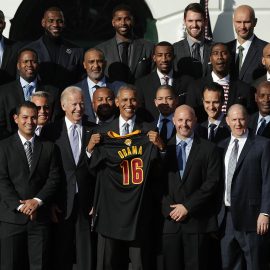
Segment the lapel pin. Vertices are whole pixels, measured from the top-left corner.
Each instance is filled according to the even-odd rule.
[[[67,50],[66,48],[66,53],[69,54],[73,53],[72,52],[72,51],[69,47]]]

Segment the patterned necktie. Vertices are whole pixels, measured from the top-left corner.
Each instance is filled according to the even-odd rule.
[[[180,141],[180,143],[178,145],[178,153],[177,157],[178,161],[178,167],[181,178],[183,177],[184,169],[185,171],[186,161],[186,151],[185,151],[187,143],[184,141]]]
[[[167,129],[168,131],[167,127],[167,123],[171,120],[166,119],[168,118],[163,118],[162,121],[162,126],[160,132],[160,136],[165,144],[167,141]]]
[[[122,47],[121,62],[126,65],[128,65],[128,54],[129,42],[123,42],[121,43]]]
[[[163,78],[162,76],[163,84],[164,85],[168,85],[169,83],[169,77],[168,76],[164,76]]]
[[[192,46],[192,57],[198,61],[201,62],[200,49],[200,44],[197,42],[195,42]]]
[[[130,125],[126,122],[123,126],[123,131],[122,129],[123,133],[122,131],[122,136],[124,136],[128,134],[129,134],[129,127]]]
[[[209,126],[210,130],[208,138],[211,142],[213,142],[215,137],[215,128],[218,126],[215,124],[211,123]]]
[[[221,111],[226,115],[227,111],[227,107],[229,92],[229,84],[227,83],[222,83],[221,85],[221,83],[219,84],[223,87],[224,93],[224,103],[223,103]]]
[[[28,85],[25,85],[24,90],[25,88],[25,99],[26,101],[30,101],[30,98],[32,94],[33,90],[34,87],[30,84],[26,84]]]
[[[238,145],[239,140],[237,139],[234,140],[234,145],[230,154],[228,165],[227,176],[227,188],[226,190],[227,200],[231,205],[231,189],[232,181],[236,166],[237,162],[237,158],[238,154],[239,144]]]
[[[79,158],[80,154],[79,143],[79,135],[77,127],[77,125],[75,124],[71,126],[70,138],[70,142],[74,159],[76,164],[77,165]]]
[[[260,122],[260,126],[258,130],[257,131],[257,135],[262,135],[263,132],[266,126],[266,122],[265,118],[261,118]]]
[[[26,141],[24,144],[25,151],[28,163],[29,168],[31,168],[32,160],[32,154],[33,156],[32,150],[31,143],[30,141]]]
[[[242,66],[243,56],[244,47],[241,46],[241,44],[238,48],[238,59],[239,61],[238,66],[239,74]]]

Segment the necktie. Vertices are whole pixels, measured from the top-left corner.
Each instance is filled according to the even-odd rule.
[[[210,130],[209,134],[209,138],[208,139],[213,142],[214,141],[215,133],[215,128],[218,126],[215,124],[211,123],[209,126]]]
[[[167,123],[171,120],[166,119],[168,118],[163,118],[162,121],[163,123],[160,131],[160,135],[164,143],[168,142],[167,141]]]
[[[243,57],[243,53],[244,47],[242,47],[241,44],[238,48],[238,59],[239,61],[238,66],[239,74],[242,66]]]
[[[200,62],[201,62],[200,49],[200,44],[197,42],[195,42],[192,46],[193,51],[192,52],[192,57],[196,60]]]
[[[237,139],[234,140],[234,145],[231,152],[229,159],[228,165],[227,176],[227,188],[226,190],[227,200],[230,204],[231,202],[231,187],[232,181],[236,166],[237,162],[237,158],[238,154],[239,144],[238,145],[239,140]]]
[[[79,134],[77,129],[77,125],[75,124],[71,126],[70,138],[70,142],[74,159],[76,164],[77,165],[79,158],[80,153],[79,144]]]
[[[94,87],[96,91],[97,89],[101,87],[98,85],[94,85],[93,89]]]
[[[128,53],[129,43],[127,42],[123,42],[121,43],[122,47],[121,62],[126,65],[128,65]]]
[[[169,77],[168,76],[164,76],[163,78],[162,76],[163,84],[164,85],[168,85],[169,83]]]
[[[258,130],[257,131],[257,135],[262,135],[263,132],[266,126],[266,122],[265,118],[261,118],[260,122],[260,126]]]
[[[32,158],[33,153],[32,152],[31,142],[30,141],[26,141],[24,144],[25,151],[28,163],[29,168],[31,168]]]
[[[129,126],[130,126],[127,122],[123,125],[123,129],[122,136],[124,136],[128,134],[129,134]]]
[[[186,161],[186,154],[185,150],[187,143],[184,141],[180,141],[180,143],[178,145],[178,157],[177,155],[178,161],[178,167],[181,178],[183,177],[184,169],[185,171]]]
[[[229,84],[227,83],[222,83],[221,85],[221,83],[219,84],[223,87],[224,93],[224,103],[223,103],[221,111],[226,115],[227,111],[227,105],[229,93]]]
[[[42,127],[41,126],[37,126],[35,132],[36,135],[39,136],[40,136],[41,131]]]
[[[30,98],[32,94],[33,88],[33,86],[29,84],[24,87],[25,89],[25,99],[26,101],[30,101]]]

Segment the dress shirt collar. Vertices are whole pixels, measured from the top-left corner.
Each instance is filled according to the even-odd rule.
[[[35,133],[33,136],[30,140],[28,140],[21,134],[19,130],[18,129],[18,134],[20,138],[23,145],[24,145],[26,141],[30,141],[31,143],[32,151],[33,149],[34,143]]]
[[[164,83],[163,79],[165,76],[169,77],[169,79],[168,83],[171,87],[172,86],[173,80],[173,69],[171,69],[169,73],[165,75],[163,74],[157,69],[157,74],[160,80],[161,85],[165,84]]]
[[[229,145],[233,144],[235,139],[237,139],[239,142],[239,144],[245,143],[245,142],[247,139],[249,133],[248,128],[245,133],[240,137],[236,137],[231,134],[231,137]]]
[[[106,80],[105,75],[101,80],[96,83],[92,81],[88,76],[87,78],[88,88],[91,89],[95,87],[97,85],[101,87],[106,87]]]
[[[242,44],[241,45],[237,39],[236,46],[236,51],[238,55],[239,52],[238,48],[240,45],[244,48],[244,52],[247,52],[254,38],[254,33],[251,37]]]
[[[189,137],[185,139],[184,140],[179,137],[178,136],[176,133],[176,145],[178,145],[181,141],[185,141],[187,144],[187,146],[191,145],[193,141],[194,137],[194,133],[191,133],[193,134]]]
[[[30,84],[30,85],[34,87],[34,89],[33,94],[35,92],[37,83],[37,79],[33,80],[35,81],[30,82],[30,83],[25,80],[21,77],[20,76],[20,81],[22,88],[23,88],[28,85]]]
[[[215,82],[219,84],[229,84],[230,80],[230,76],[229,74],[223,78],[219,78],[214,72],[213,70],[211,74],[212,76],[213,82]]]
[[[65,115],[65,121],[68,132],[68,134],[71,128],[74,124],[75,123],[72,123]],[[76,123],[77,126],[80,133],[81,133],[82,124],[80,120],[78,123]]]
[[[258,124],[260,123],[262,118],[264,118],[266,120],[266,124],[268,124],[270,121],[270,115],[264,116],[261,115],[259,111]]]
[[[170,114],[169,116],[165,116],[160,113],[159,116],[159,120],[158,121],[160,122],[165,118],[171,121],[172,123],[173,121],[173,119],[172,121],[174,113]]]
[[[123,129],[123,127],[127,122],[129,125],[129,130],[133,130],[135,123],[136,115],[135,115],[130,119],[127,120],[129,121],[125,121],[122,117],[120,114],[119,119],[119,128],[120,134]]]
[[[203,38],[200,40],[196,40],[193,38],[188,34],[187,35],[187,41],[189,45],[189,47],[192,47],[194,43],[199,43],[200,45],[200,47],[204,45],[204,39]]]
[[[223,119],[224,115],[222,112],[219,117],[213,122],[211,122],[208,118],[208,129],[210,125],[211,124],[215,124],[217,126],[216,129],[218,127]]]

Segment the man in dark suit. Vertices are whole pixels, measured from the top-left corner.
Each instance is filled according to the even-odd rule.
[[[97,198],[94,208],[99,213],[95,217],[95,230],[99,233],[98,252],[98,260],[97,269],[100,270],[110,269],[115,270],[127,270],[130,259],[133,270],[146,269],[153,269],[152,262],[153,248],[150,240],[152,235],[150,226],[153,216],[153,196],[153,184],[156,189],[158,185],[159,168],[156,162],[152,162],[156,159],[155,150],[147,158],[152,161],[139,169],[145,173],[145,178],[139,185],[147,181],[147,185],[143,189],[140,202],[134,208],[140,209],[139,214],[133,215],[135,222],[122,223],[118,226],[116,226],[119,216],[121,221],[131,214],[126,212],[129,207],[120,202],[121,207],[114,208],[114,212],[104,218],[104,214],[99,216],[100,213],[104,213],[105,209],[111,209],[108,203],[113,206],[119,205],[119,198],[115,197],[115,192],[119,187],[114,187],[110,192],[110,200],[104,198],[103,194],[109,191],[104,186],[103,187],[97,179],[97,185],[95,197]],[[120,111],[120,116],[108,124],[98,129],[99,133],[92,135],[88,145],[87,150],[90,156],[90,166],[94,169],[103,167],[98,165],[96,167],[91,163],[100,157],[94,153],[97,146],[101,141],[102,134],[111,131],[123,136],[128,134],[127,140],[133,138],[128,135],[136,130],[140,130],[149,137],[149,141],[153,143],[161,152],[165,146],[157,132],[154,131],[154,126],[141,120],[135,113],[138,106],[136,94],[136,89],[130,85],[120,87],[116,100],[116,105]],[[113,164],[109,177],[114,174],[113,170],[121,164]],[[123,185],[119,183],[122,194],[127,194]],[[102,172],[97,170],[98,179]],[[136,176],[132,175],[132,184],[133,182]],[[134,190],[134,195],[141,191]],[[133,184],[127,189],[134,188]],[[125,199],[128,205],[130,201]],[[146,170],[145,166],[150,168]],[[113,230],[110,228],[118,228]]]
[[[270,197],[269,199],[270,185],[269,177],[270,169],[270,161],[269,157],[270,143],[268,139],[255,135],[248,131],[247,127],[248,123],[248,115],[246,110],[242,105],[236,104],[230,107],[226,120],[231,130],[231,137],[227,139],[219,145],[224,149],[224,194],[222,206],[219,215],[219,221],[222,237],[221,241],[222,269],[228,269],[232,270],[241,269],[269,269],[266,264],[266,252],[264,244],[264,235],[269,231]]]
[[[93,95],[97,88],[102,87],[107,87],[111,89],[116,96],[118,89],[125,83],[118,81],[112,82],[108,77],[104,75],[106,65],[106,61],[103,53],[100,49],[92,48],[85,52],[83,65],[87,73],[87,77],[75,85],[82,89],[84,95],[85,107],[85,113],[88,117],[88,121],[96,122],[96,116],[93,110],[92,104],[93,100]]]
[[[155,119],[155,124],[163,141],[165,144],[175,135],[176,131],[173,122],[173,115],[176,108],[178,104],[178,98],[176,95],[175,91],[171,86],[167,85],[162,85],[157,89],[156,94],[155,101],[154,99],[155,105],[159,111],[159,115],[157,119]]]
[[[49,7],[44,13],[41,23],[45,32],[43,36],[37,40],[27,45],[27,46],[36,50],[39,58],[40,66],[40,75],[41,79],[44,83],[54,85],[62,91],[65,87],[75,83],[80,80],[82,73],[83,49],[78,47],[62,38],[62,33],[64,29],[65,25],[63,12],[58,7]]]
[[[129,83],[133,83],[137,79],[151,72],[151,59],[153,44],[145,39],[138,38],[133,34],[134,20],[132,12],[129,6],[125,5],[120,5],[115,7],[112,13],[112,25],[115,30],[115,37],[98,45],[97,48],[103,51],[106,61],[107,59],[106,75],[114,81],[123,81]]]
[[[4,138],[3,133],[7,134],[15,132],[18,129],[13,120],[13,115],[17,106],[24,101],[30,100],[31,95],[37,91],[43,90],[51,94],[52,100],[52,107],[53,119],[59,112],[59,91],[55,87],[47,85],[43,85],[37,78],[38,74],[38,58],[36,53],[33,49],[25,48],[19,52],[18,57],[17,63],[18,77],[15,81],[11,82],[0,87],[0,137]]]
[[[162,202],[162,211],[164,216],[163,237],[163,246],[164,264],[166,270],[184,269],[186,270],[203,269],[207,269],[207,262],[210,257],[208,246],[209,240],[209,233],[217,231],[217,204],[216,195],[221,173],[221,160],[214,144],[198,137],[194,134],[193,130],[196,124],[196,117],[193,109],[185,104],[176,109],[173,119],[176,130],[176,136],[169,142],[167,146],[165,162],[166,178],[166,184],[164,187],[164,194]]]
[[[270,82],[268,81],[262,81],[257,87],[256,89],[255,98],[259,111],[250,116],[248,127],[252,130],[252,134],[256,134],[265,137],[270,138]]]
[[[33,270],[42,269],[50,270],[49,258],[50,204],[57,190],[60,183],[59,167],[57,161],[57,153],[54,144],[45,140],[41,140],[35,136],[35,131],[37,120],[37,108],[32,102],[26,102],[19,105],[14,119],[18,127],[18,132],[6,139],[0,142],[0,158],[1,162],[0,171],[0,218],[1,224],[0,229],[1,249],[1,270],[6,270],[29,269]]]
[[[187,86],[192,79],[189,77],[179,78],[173,69],[174,50],[172,45],[168,42],[164,41],[155,45],[154,50],[153,56],[153,60],[156,65],[156,70],[152,72],[148,75],[144,77],[137,80],[135,84],[138,92],[138,97],[144,112],[144,116],[147,121],[153,121],[159,116],[159,112],[154,103],[157,88],[161,85],[170,85],[176,90],[176,94],[178,97],[179,104],[185,104],[185,97]]]
[[[4,13],[0,10],[0,85],[6,83],[15,79],[16,71],[16,59],[13,46],[14,42],[9,39],[5,38],[2,34],[4,29],[6,25]]]
[[[198,3],[191,3],[185,8],[184,13],[184,23],[186,28],[187,34],[186,38],[173,44],[175,53],[175,57],[174,61],[175,65],[175,70],[181,75],[187,75],[191,76],[196,79],[203,77],[207,74],[210,52],[211,41],[206,40],[204,37],[204,29],[206,21],[205,18],[205,11],[203,7]]]
[[[222,43],[216,43],[212,45],[211,50],[210,61],[212,65],[212,72],[205,77],[197,80],[189,85],[186,101],[186,103],[195,109],[196,114],[198,117],[198,123],[205,121],[207,119],[207,115],[204,110],[202,97],[202,93],[205,85],[212,82],[215,82],[223,86],[224,91],[224,102],[222,108],[222,112],[226,115],[227,110],[232,104],[239,103],[243,105],[248,109],[249,113],[254,112],[256,107],[253,90],[249,85],[239,80],[234,80],[229,71],[230,64],[231,58],[227,45]]]
[[[60,190],[60,194],[56,198],[56,205],[52,208],[53,220],[55,224],[54,231],[54,269],[61,270],[71,270],[73,266],[75,253],[77,268],[79,270],[89,270],[94,269],[94,259],[92,255],[93,251],[91,246],[90,217],[89,217],[92,206],[94,187],[94,178],[89,172],[87,165],[86,147],[88,143],[95,124],[82,120],[84,109],[84,104],[82,90],[74,86],[66,88],[62,93],[61,98],[61,104],[65,114],[65,118],[48,125],[44,129],[43,136],[53,141],[59,148],[61,153],[62,173],[61,177],[63,184]]]
[[[262,81],[269,81],[270,79],[270,44],[267,44],[264,48],[263,50],[262,63],[267,71],[266,74],[260,77],[254,81],[253,81],[252,85],[256,88]]]
[[[92,104],[94,113],[95,113],[96,119],[96,124],[101,125],[99,126],[104,125],[111,122],[111,121],[115,119],[118,114],[115,103],[115,98],[114,94],[112,90],[106,87],[99,87],[95,92],[94,91]]]
[[[224,100],[224,94],[223,87],[217,83],[211,82],[213,83],[206,84],[203,91],[202,96],[204,109],[208,116],[208,119],[196,127],[195,131],[198,136],[211,141],[217,143],[221,141],[230,136],[230,131],[226,123],[224,114],[221,111]]]
[[[228,47],[231,53],[232,59],[231,66],[232,76],[236,79],[238,79],[247,83],[252,83],[256,79],[265,74],[265,70],[261,62],[263,49],[267,43],[267,42],[260,39],[254,34],[254,29],[257,23],[257,19],[253,8],[247,5],[241,5],[235,9],[233,17],[233,21],[236,34],[238,38],[233,40],[228,43]]]

